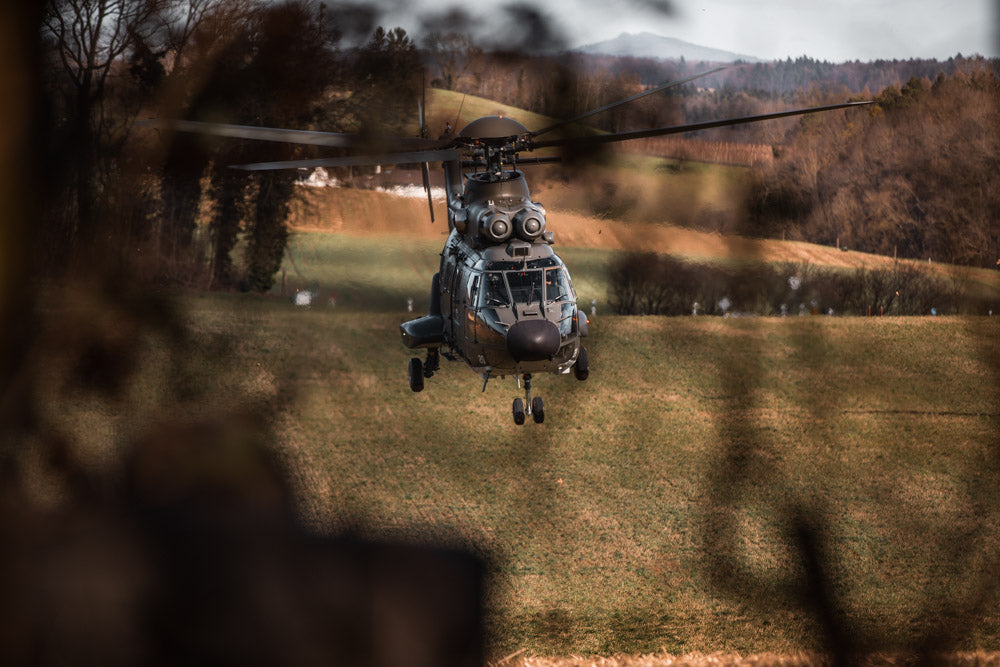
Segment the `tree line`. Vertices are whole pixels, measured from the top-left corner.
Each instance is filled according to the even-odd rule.
[[[874,97],[875,104],[868,111],[817,115],[798,121],[770,167],[755,171],[750,196],[747,233],[757,236],[783,236],[892,256],[985,267],[997,266],[1000,259],[1000,222],[996,215],[1000,201],[1000,185],[995,177],[1000,153],[1000,83],[994,67],[975,63],[950,75],[941,73],[932,79],[914,77],[901,86],[889,86]]]
[[[832,63],[805,57],[760,63],[735,62],[725,69],[666,92],[611,111],[587,120],[607,131],[666,125],[681,121],[693,122],[786,109],[813,98],[841,95],[869,98],[879,91],[899,85],[915,77],[933,79],[939,74],[951,75],[974,66],[997,67],[995,63],[976,56],[967,58],[959,54],[944,61],[929,59],[858,61]],[[544,54],[480,49],[470,36],[454,33],[435,33],[425,43],[425,58],[435,86],[501,101],[542,114],[563,117],[598,107],[662,82],[676,80],[718,67],[721,63],[667,60],[574,53]],[[756,125],[713,130],[703,135],[711,138],[755,143],[775,137]]]
[[[887,266],[846,270],[803,263],[728,265],[690,261],[650,252],[632,251],[619,254],[608,266],[609,306],[620,315],[743,315],[780,316],[805,315],[898,316],[993,314],[998,308],[995,296],[984,296],[971,289],[966,277],[937,272],[916,262],[898,260]]]

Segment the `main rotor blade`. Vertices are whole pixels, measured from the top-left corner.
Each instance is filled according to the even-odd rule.
[[[434,223],[435,218],[430,183],[429,167],[427,162],[421,162],[421,171],[423,186],[427,196],[428,203],[431,222]]]
[[[517,166],[541,164],[549,164],[558,163],[563,161],[563,157],[559,155],[553,156],[534,157],[526,158],[520,158],[516,160],[515,165]]]
[[[453,149],[431,150],[403,153],[376,155],[366,155],[270,162],[256,163],[237,165],[230,165],[231,168],[252,171],[323,167],[363,166],[386,165],[426,162],[451,161],[459,159],[462,155],[461,151]]]
[[[544,128],[530,133],[528,137],[534,137],[552,131],[556,129],[579,121],[607,110],[664,90],[682,85],[696,79],[727,69],[727,66],[722,66],[678,80],[664,83],[651,89],[644,91],[626,98],[589,111],[570,119],[564,120]]]
[[[161,129],[225,137],[277,142],[336,147],[357,148],[385,143],[401,149],[418,149],[440,148],[443,144],[439,141],[407,137],[367,137],[355,134],[275,128],[180,120],[153,119],[136,121],[136,125]]]
[[[853,107],[871,105],[873,101],[861,101],[806,108],[760,115],[703,122],[653,129],[624,132],[602,135],[594,135],[583,137],[561,139],[538,142],[532,142],[531,147],[533,149],[574,144],[599,144],[623,141],[689,132],[720,127],[748,123]]]

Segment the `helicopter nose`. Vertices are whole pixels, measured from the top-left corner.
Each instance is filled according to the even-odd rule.
[[[506,341],[507,349],[517,362],[528,361],[539,361],[551,358],[558,352],[560,344],[560,335],[557,326],[552,322],[542,319],[520,320],[511,326],[507,333]]]

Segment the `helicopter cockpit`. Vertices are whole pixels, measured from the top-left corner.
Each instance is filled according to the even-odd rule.
[[[554,257],[522,263],[518,262],[492,262],[487,265],[485,273],[484,305],[488,307],[509,307],[513,304],[523,305],[548,304],[576,299],[564,267]]]
[[[576,299],[569,276],[561,262],[555,256],[524,262],[492,261],[485,266],[481,306],[485,322],[495,329],[502,331],[521,319],[546,319],[557,324],[563,337],[572,334],[572,318],[575,313]]]
[[[521,271],[506,272],[507,283],[513,300],[516,304],[528,306],[541,303],[543,298],[543,281],[541,268]]]

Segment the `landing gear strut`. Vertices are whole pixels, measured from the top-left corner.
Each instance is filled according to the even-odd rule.
[[[424,363],[423,376],[426,378],[431,378],[436,371],[440,369],[440,355],[437,348],[428,349],[426,361]]]
[[[527,373],[523,375],[525,392],[525,396],[523,400],[520,398],[515,398],[513,402],[512,409],[514,421],[517,425],[522,425],[525,421],[526,415],[530,414],[535,423],[543,423],[544,419],[544,403],[540,397],[531,397],[531,374]]]

